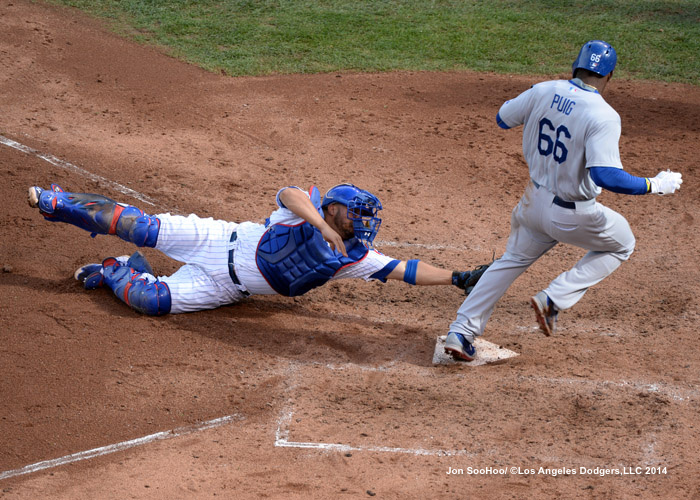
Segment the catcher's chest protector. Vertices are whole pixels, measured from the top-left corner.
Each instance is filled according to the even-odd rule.
[[[348,258],[332,250],[322,237],[321,233],[310,224],[306,222],[295,226],[276,224],[269,227],[260,240],[256,253],[256,263],[262,275],[276,292],[285,296],[299,296],[314,288],[324,284],[333,277],[338,270],[361,260],[367,255],[368,249],[355,239],[346,243]]]

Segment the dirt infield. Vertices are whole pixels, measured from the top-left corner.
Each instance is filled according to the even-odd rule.
[[[417,258],[452,269],[472,267],[504,252],[511,211],[529,178],[520,149],[521,132],[499,130],[494,121],[499,105],[538,80],[532,78],[463,73],[340,74],[238,78],[212,74],[114,36],[100,24],[72,11],[16,0],[0,4],[0,145],[2,254],[0,341],[0,497],[5,498],[386,498],[700,498],[698,308],[700,238],[697,227],[700,89],[691,86],[612,80],[606,97],[623,118],[622,155],[626,169],[636,175],[652,175],[664,167],[683,172],[684,183],[679,195],[632,197],[604,193],[599,199],[628,218],[638,242],[633,258],[560,317],[560,331],[550,339],[539,334],[527,299],[583,254],[579,249],[561,246],[540,260],[512,286],[497,307],[483,338],[521,354],[502,363],[479,367],[431,365],[436,337],[444,335],[463,297],[452,287],[413,288],[403,283],[345,282],[326,286],[299,298],[258,297],[214,311],[150,318],[134,313],[106,290],[86,292],[71,277],[78,265],[134,251],[124,241],[45,221],[26,204],[26,187],[57,182],[70,191],[98,192],[156,213],[168,211],[238,221],[262,221],[275,207],[275,192],[285,185],[328,187],[351,180],[376,193],[385,205],[378,249],[396,258]],[[170,431],[164,435],[72,463],[65,457]],[[171,274],[178,265],[150,248],[145,253],[160,275]],[[53,459],[64,459],[33,472],[22,468]]]

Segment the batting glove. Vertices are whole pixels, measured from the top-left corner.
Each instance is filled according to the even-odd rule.
[[[682,174],[677,172],[672,172],[669,170],[659,172],[655,177],[649,179],[651,190],[650,192],[661,195],[670,194],[674,193],[678,189],[682,183]]]

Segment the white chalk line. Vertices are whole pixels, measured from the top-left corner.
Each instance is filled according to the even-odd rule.
[[[0,135],[0,143],[44,160],[55,166],[69,170],[98,183],[153,206],[157,203],[157,200],[130,188],[84,169],[50,154],[43,153],[35,149],[8,138]],[[415,247],[428,249],[449,250],[479,250],[479,247],[472,247],[444,245],[413,243],[407,243],[383,241],[377,241],[377,246],[402,247]]]
[[[319,450],[327,452],[363,452],[386,453],[405,454],[417,456],[450,457],[464,456],[474,458],[486,456],[493,456],[501,458],[504,450],[492,449],[483,451],[478,453],[470,452],[464,449],[434,449],[379,446],[355,446],[339,443],[289,441],[289,427],[293,414],[292,410],[286,409],[281,414],[275,436],[275,447]],[[541,456],[534,456],[530,458],[539,458],[543,463],[562,464],[577,464],[581,466],[595,467],[600,465],[598,460],[584,460],[579,456],[569,456],[565,457],[546,455]],[[645,454],[645,465],[651,465],[658,463],[655,457]],[[620,464],[620,467],[628,464]]]
[[[669,397],[674,401],[679,402],[685,402],[696,399],[700,396],[700,391],[689,389],[680,388],[661,383],[650,383],[638,381],[628,381],[624,380],[620,381],[595,380],[564,378],[560,378],[537,376],[525,376],[519,375],[518,378],[522,380],[529,380],[557,385],[580,385],[596,387],[615,387],[642,391],[655,394],[660,394]]]
[[[155,200],[145,195],[111,180],[88,171],[73,164],[58,158],[50,154],[46,154],[32,148],[0,135],[0,143],[8,146],[28,154],[31,154],[50,163],[55,166],[69,170],[98,183],[113,189],[123,194],[128,195],[149,205],[155,205]]]
[[[245,418],[237,414],[217,418],[203,422],[194,426],[177,428],[173,430],[160,432],[131,440],[76,453],[58,458],[39,462],[17,469],[7,471],[0,473],[0,480],[31,473],[80,461],[94,458],[143,445],[156,441],[169,439],[205,430],[222,426],[235,420],[241,420]]]
[[[292,419],[294,411],[289,408],[293,405],[292,397],[289,397],[286,405],[281,412],[277,422],[274,447],[287,448],[311,449],[334,452],[369,452],[407,454],[419,456],[468,456],[473,457],[498,454],[495,450],[488,451],[477,454],[466,450],[411,448],[383,446],[354,446],[349,444],[301,441],[290,441],[289,437]],[[560,385],[577,385],[595,387],[607,387],[637,390],[666,395],[670,397],[676,402],[686,402],[698,396],[698,391],[681,389],[660,384],[652,384],[625,380],[618,382],[612,381],[588,380],[535,376],[527,376],[517,375],[515,379]],[[286,378],[290,384],[286,392],[291,393],[298,385],[296,381],[301,366],[323,366],[332,371],[340,370],[357,369],[364,371],[377,371],[388,372],[394,367],[393,363],[383,366],[373,367],[348,363],[341,365],[314,363],[292,362],[285,373]],[[646,442],[641,450],[644,460],[647,465],[659,462],[654,453],[655,441],[655,436],[651,442]],[[549,457],[540,457],[544,460],[554,463],[574,463],[568,459]],[[592,461],[590,465],[597,465]]]
[[[275,436],[275,447],[299,448],[314,449],[343,452],[356,451],[380,452],[430,456],[475,456],[475,454],[462,450],[436,450],[417,448],[385,447],[386,446],[353,446],[345,444],[312,442],[301,442],[289,441],[289,427],[293,414],[292,410],[284,410],[280,418]]]
[[[466,246],[445,245],[439,244],[426,244],[420,243],[398,242],[376,240],[374,243],[376,247],[393,247],[404,248],[408,247],[417,248],[422,248],[430,250],[446,250],[469,251],[480,251],[481,247],[478,245],[470,247]]]

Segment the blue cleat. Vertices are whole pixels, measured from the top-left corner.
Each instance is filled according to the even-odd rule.
[[[446,353],[451,355],[454,359],[464,361],[473,361],[476,356],[476,349],[473,344],[466,340],[465,336],[451,331],[447,336],[444,349]]]

